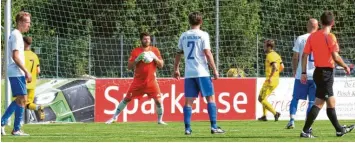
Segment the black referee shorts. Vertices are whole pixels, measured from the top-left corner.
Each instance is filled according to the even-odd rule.
[[[334,70],[333,68],[325,67],[316,67],[316,68],[313,75],[313,79],[316,85],[316,97],[321,99],[326,100],[330,97],[334,95],[333,91],[334,75]]]

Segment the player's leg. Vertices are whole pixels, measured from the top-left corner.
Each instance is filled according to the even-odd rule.
[[[44,120],[45,115],[44,113],[44,109],[43,111],[44,107],[43,106],[37,105],[34,103],[35,91],[35,89],[27,89],[28,96],[27,100],[26,107],[31,110],[38,111],[40,118],[40,120]]]
[[[13,86],[18,90],[15,92],[16,98],[17,107],[15,111],[14,128],[12,132],[12,135],[19,136],[25,136],[29,134],[25,134],[22,130],[21,132],[21,122],[23,118],[24,114],[23,115],[27,100],[26,80],[24,76],[22,77],[17,77],[16,80],[17,85]]]
[[[215,101],[214,90],[213,84],[211,78],[212,77],[199,77],[197,83],[201,92],[201,95],[206,98],[207,102],[207,107],[211,125],[211,133],[214,134],[222,134],[226,132],[220,128],[217,125],[217,109]]]
[[[23,120],[24,112],[27,100],[27,95],[20,95],[16,97],[16,102],[18,106],[18,107],[15,112],[14,128],[12,132],[12,135],[19,136],[25,136],[29,134],[25,134],[22,130],[21,132],[21,121]]]
[[[350,132],[354,129],[355,125],[345,126],[347,125],[342,126],[339,124],[336,113],[335,108],[335,98],[334,96],[330,96],[326,101],[327,105],[327,115],[333,126],[336,130],[336,134],[339,138],[340,137]]]
[[[164,109],[161,98],[160,97],[159,95],[158,98],[154,98],[154,99],[156,106],[156,111],[157,109],[156,113],[157,111],[158,121],[157,119],[158,124],[162,125],[166,125],[168,124],[164,122],[163,119]],[[160,93],[157,94],[160,95]]]
[[[21,81],[21,78],[17,77],[9,77],[9,80],[12,92],[13,97],[15,97],[15,101],[14,99],[6,110],[4,114],[1,119],[1,134],[3,135],[7,134],[5,132],[5,125],[6,125],[9,118],[18,108],[20,108],[21,103],[20,100],[17,100],[17,97],[26,95],[25,82],[24,84],[25,79],[23,76],[23,81]]]
[[[295,126],[294,120],[297,110],[298,103],[299,99],[297,97],[297,93],[296,93],[298,89],[298,84],[299,80],[296,79],[294,83],[293,96],[292,100],[291,100],[289,112],[290,112],[290,120],[286,127],[288,129],[293,129]]]
[[[142,97],[144,94],[144,90],[146,87],[146,85],[142,85],[140,82],[139,84],[136,82],[132,82],[130,86],[126,96],[119,104],[116,109],[116,111],[112,118],[107,121],[106,120],[106,124],[110,124],[116,121],[120,113],[124,110],[131,100]]]
[[[309,113],[311,109],[314,104],[315,100],[316,96],[315,98],[316,90],[316,86],[313,80],[308,80],[308,101],[307,114]]]
[[[260,94],[258,99],[259,101],[263,106],[265,108],[273,114],[275,118],[275,121],[278,121],[278,117],[279,118],[281,114],[280,113],[275,111],[275,110],[272,106],[267,100],[267,98],[277,86],[277,84],[271,85],[264,84],[263,88],[262,89],[261,96]],[[264,115],[260,118],[258,119],[262,120],[262,118],[265,118],[266,120],[266,114]]]
[[[350,132],[354,129],[354,125],[348,126],[341,126],[338,121],[335,109],[335,99],[333,91],[333,84],[334,82],[333,71],[325,71],[323,74],[325,78],[326,82],[325,83],[325,95],[328,95],[328,98],[326,98],[327,110],[327,115],[332,124],[336,131],[336,136],[338,136],[340,137],[344,135],[349,132]]]
[[[262,100],[267,97],[267,89],[268,89],[265,83],[264,83],[261,89],[258,97],[258,101],[262,104],[262,108],[263,113],[262,117],[258,118],[259,121],[267,121],[266,114],[267,116],[267,110],[266,108],[262,103]]]
[[[267,121],[266,114],[267,116],[267,110],[265,106],[263,104],[262,106],[262,110],[263,116],[257,119],[260,121]],[[259,95],[259,97],[260,97],[260,96]]]
[[[317,88],[316,89],[316,98],[314,104],[311,108],[309,112],[308,111],[307,116],[303,130],[300,135],[300,137],[308,138],[312,138],[314,137],[310,129],[315,120],[318,115],[320,110],[323,106],[325,102],[325,84],[323,76],[322,71],[321,69],[316,68],[313,75],[313,78]]]
[[[127,104],[132,100],[130,97],[125,97],[119,104],[117,107],[115,112],[113,116],[107,121],[106,120],[106,124],[110,124],[115,122],[115,120],[116,122],[119,115],[121,112],[122,111],[123,111],[125,107],[126,109]],[[128,94],[132,94],[130,93],[128,92]]]
[[[161,125],[168,125],[163,121],[163,117],[164,107],[162,103],[161,94],[159,86],[157,82],[155,81],[152,82],[147,84],[146,89],[145,87],[143,93],[145,93],[149,96],[147,97],[154,99],[155,104],[156,106],[156,110],[158,118],[157,123]]]
[[[290,120],[286,127],[288,129],[293,129],[295,126],[294,120],[297,110],[298,103],[299,99],[307,100],[308,86],[306,85],[301,83],[299,79],[296,79],[294,84],[293,97],[291,101],[290,108]]]
[[[193,101],[194,101],[197,96],[198,98],[198,94],[200,90],[196,82],[196,78],[185,78],[184,81],[184,86],[185,100],[185,104],[183,108],[184,119],[185,129],[185,135],[191,135],[192,132],[190,122],[191,122],[192,108]]]

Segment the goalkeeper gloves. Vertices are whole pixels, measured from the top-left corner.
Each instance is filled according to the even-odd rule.
[[[155,52],[149,51],[148,53],[154,60],[158,60],[158,57],[153,53]]]
[[[144,57],[145,53],[143,51],[135,60],[136,63],[144,59]]]

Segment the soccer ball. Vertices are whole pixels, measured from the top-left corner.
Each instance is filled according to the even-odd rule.
[[[142,61],[145,63],[151,63],[153,61],[153,57],[151,56],[149,52],[144,52],[144,56]]]

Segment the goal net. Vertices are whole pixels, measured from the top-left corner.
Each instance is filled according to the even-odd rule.
[[[346,64],[348,64],[350,68],[354,69],[355,59],[355,33],[355,10],[354,12],[355,5],[355,1],[339,1],[335,0],[327,1],[318,0],[312,1],[294,1],[290,2],[289,0],[263,0],[261,7],[261,27],[262,39],[260,39],[259,50],[259,60],[258,62],[260,66],[259,70],[261,74],[258,76],[264,76],[264,67],[263,63],[265,58],[263,54],[262,43],[265,38],[276,39],[276,51],[281,55],[285,65],[285,69],[281,76],[286,77],[292,77],[292,59],[294,42],[298,36],[302,35],[307,33],[306,25],[309,18],[314,18],[318,20],[320,25],[320,17],[323,12],[327,10],[332,11],[335,16],[335,24],[331,32],[336,35],[340,48],[340,53]],[[345,77],[345,72],[340,66],[336,66],[335,71],[335,76],[340,77]],[[352,70],[351,76],[355,78],[355,70]]]
[[[355,5],[353,1],[342,1],[332,0],[325,2],[320,0],[310,1],[274,0],[263,0],[259,1],[241,0],[148,0],[144,1],[126,0],[64,0],[58,1],[36,0],[27,1],[23,0],[15,0],[13,4],[13,16],[22,8],[32,14],[32,27],[28,35],[33,37],[33,43],[32,48],[39,54],[41,65],[41,78],[78,78],[82,77],[113,78],[126,78],[133,77],[133,72],[127,69],[128,58],[132,49],[140,45],[139,34],[142,30],[152,34],[152,44],[159,48],[165,63],[164,68],[158,70],[157,76],[165,78],[171,77],[178,40],[181,33],[189,29],[187,15],[193,11],[199,11],[203,13],[204,22],[202,28],[210,34],[212,49],[220,75],[224,77],[264,77],[264,64],[263,39],[274,39],[276,43],[276,50],[282,57],[285,64],[285,71],[280,76],[285,77],[292,77],[292,48],[296,37],[306,33],[306,22],[311,17],[318,19],[324,10],[332,10],[336,17],[336,23],[333,31],[337,37],[341,48],[341,55],[349,66],[354,66],[355,60],[355,32]],[[337,69],[336,76],[344,76],[343,70]],[[182,75],[184,64],[180,68]],[[6,3],[2,1],[2,9]]]

